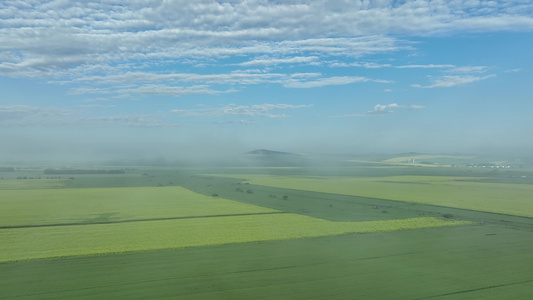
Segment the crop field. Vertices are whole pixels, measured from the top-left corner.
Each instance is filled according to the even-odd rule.
[[[101,254],[217,245],[224,244],[313,237],[331,235],[388,231],[468,224],[464,221],[445,220],[430,217],[368,222],[335,222],[294,214],[287,214],[277,210],[196,193],[181,187],[162,187],[146,188],[54,189],[6,190],[0,191],[2,210],[0,232],[0,262],[42,258]]]
[[[206,169],[150,168],[130,169],[125,174],[77,175],[68,179],[13,179],[25,175],[17,172],[1,180],[0,197],[0,299],[7,299],[158,299],[486,299],[528,299],[533,291],[533,227],[531,196],[533,191],[528,170],[516,170],[504,179],[486,171],[448,168],[411,168],[389,167],[357,167],[334,170],[325,168],[216,168]],[[39,171],[32,170],[31,176],[35,177]]]
[[[259,214],[238,216],[199,218],[111,224],[96,224],[80,226],[78,225],[30,228],[0,229],[0,238],[3,242],[0,246],[0,263],[12,261],[41,258],[76,256],[154,250],[160,249],[181,248],[276,240],[294,239],[353,233],[366,233],[405,230],[469,224],[465,221],[453,221],[426,217],[422,218],[363,222],[335,222],[292,214]]]
[[[474,182],[477,177],[419,176],[399,176],[366,178],[346,177],[291,177],[260,175],[244,175],[233,174],[231,175],[220,175],[248,180],[251,184],[274,187],[337,194],[349,195],[373,198],[394,200],[442,206],[520,216],[533,217],[533,208],[531,195],[533,195],[533,185]]]
[[[44,225],[104,223],[137,220],[146,220],[187,217],[274,212],[271,209],[237,202],[196,193],[181,187],[137,187],[135,188],[100,188],[60,189],[0,190],[0,204],[3,208],[0,212],[0,227],[8,227]]]
[[[49,259],[0,264],[0,289],[3,299],[91,299],[97,298],[157,299],[161,298],[184,299],[350,299],[500,299],[528,299],[532,289],[533,244],[529,242],[531,232],[491,226],[455,226],[427,229],[370,234],[331,236],[318,238],[239,244],[111,255],[88,256],[62,259]]]

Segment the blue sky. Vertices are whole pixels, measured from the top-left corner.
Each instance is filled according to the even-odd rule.
[[[240,153],[259,148],[296,152],[337,153],[452,152],[529,154],[533,148],[531,117],[533,110],[531,86],[533,66],[533,4],[527,0],[499,1],[327,1],[118,1],[1,1],[0,6],[0,121],[0,154],[3,161],[38,160],[96,160],[100,159],[202,156],[217,153]]]

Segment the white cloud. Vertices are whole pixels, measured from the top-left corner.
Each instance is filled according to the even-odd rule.
[[[454,73],[483,73],[487,71],[488,67],[484,66],[465,66],[461,67],[455,67],[449,70],[447,70],[447,72]]]
[[[385,115],[394,113],[395,108],[396,109],[400,109],[419,110],[424,108],[424,106],[418,105],[411,105],[407,106],[399,105],[396,103],[393,103],[389,104],[384,104],[386,105],[379,104],[375,105],[373,109],[365,113],[361,114],[352,114],[337,116],[335,116],[340,118],[351,117],[362,117],[376,115]]]
[[[94,82],[102,84],[105,83],[125,83],[148,82],[180,82],[191,83],[214,84],[240,84],[242,85],[255,84],[274,81],[287,76],[286,74],[278,73],[264,73],[260,71],[250,70],[236,70],[228,73],[210,74],[184,73],[168,73],[142,72],[127,72],[119,74],[114,74],[102,76],[90,76],[82,77],[72,80],[73,83],[80,82]]]
[[[59,108],[51,107],[41,107],[25,105],[12,105],[8,106],[0,106],[0,120],[4,121],[12,119],[20,120],[35,119],[44,117],[57,116],[71,116],[75,113],[73,111]]]
[[[343,62],[329,62],[328,66],[333,67],[353,67],[370,69],[387,68],[392,67],[392,65],[390,64],[380,64],[372,62],[353,62],[349,63]]]
[[[72,95],[91,94],[107,94],[111,93],[111,90],[108,88],[93,88],[77,87],[79,88],[74,88],[69,91],[69,94]]]
[[[215,122],[214,124],[224,125],[233,124],[239,124],[250,125],[257,124],[257,122],[256,121],[248,120],[241,120],[237,121],[231,121]]]
[[[113,108],[117,106],[115,105],[108,105],[96,104],[92,104],[90,105],[80,105],[77,107],[86,108]]]
[[[379,104],[375,105],[373,110],[369,111],[363,115],[381,115],[393,113],[393,109],[399,108],[400,107],[398,104],[394,103],[390,104],[383,105]]]
[[[252,85],[266,83],[280,84],[289,88],[306,88],[321,87],[331,85],[342,85],[360,82],[371,81],[381,83],[389,83],[390,81],[378,79],[373,79],[357,76],[323,77],[321,73],[272,73],[255,70],[237,70],[228,73],[212,74],[180,73],[169,73],[165,74],[146,72],[129,72],[114,75],[81,77],[70,82],[73,83],[83,82],[101,84],[129,84],[125,86],[119,86],[100,88],[73,88],[68,92],[72,95],[89,94],[119,94],[123,95],[136,94],[148,94],[172,96],[177,96],[196,94],[215,94],[235,92],[234,87],[226,90],[216,90],[209,87],[213,85]],[[142,84],[155,81],[159,84]],[[187,86],[192,83],[199,83],[199,85]],[[184,86],[175,85],[178,83]]]
[[[106,102],[110,101],[110,99],[102,97],[97,97],[93,98],[87,98],[82,101],[88,103],[101,102]]]
[[[374,106],[374,111],[384,111],[388,109],[397,108],[399,107],[399,105],[395,103],[390,104],[384,105],[378,104]]]
[[[204,116],[243,116],[254,117],[279,118],[283,118],[287,116],[283,114],[274,114],[270,111],[282,110],[306,108],[309,108],[313,105],[302,105],[280,104],[267,104],[253,105],[241,105],[231,104],[221,107],[209,107],[189,110],[177,109],[170,111],[173,113],[185,116],[197,117]]]
[[[17,77],[75,77],[122,63],[144,63],[155,60],[196,59],[200,65],[203,58],[220,58],[242,56],[256,56],[242,65],[260,65],[296,63],[309,63],[322,56],[338,56],[357,57],[370,54],[389,52],[410,47],[410,42],[386,35],[432,35],[447,32],[521,30],[533,30],[532,5],[519,0],[491,5],[491,1],[433,1],[427,0],[398,2],[384,1],[339,1],[335,0],[311,1],[300,0],[277,2],[257,0],[220,2],[216,1],[151,1],[43,2],[35,1],[26,6],[10,1],[0,5],[0,75]],[[276,59],[263,59],[264,54]]]
[[[204,85],[186,87],[178,86],[171,86],[160,84],[151,84],[147,85],[143,85],[138,87],[132,88],[119,89],[114,92],[121,94],[134,94],[155,95],[166,96],[179,97],[184,95],[205,94],[217,94],[235,92],[235,90],[229,90],[223,91],[215,90],[211,89]]]
[[[31,126],[73,126],[96,127],[112,126],[127,127],[173,127],[178,125],[163,121],[162,116],[154,115],[127,115],[92,117],[83,117],[80,111],[62,109],[55,107],[44,107],[24,105],[13,105],[9,106],[0,106],[0,126],[12,127]],[[82,108],[87,108],[87,105]]]
[[[453,68],[457,67],[455,65],[445,64],[429,64],[425,65],[405,65],[395,67],[400,69],[407,68],[425,68],[423,69],[432,68]]]
[[[112,125],[122,127],[175,127],[179,125],[174,123],[169,123],[162,121],[161,116],[153,115],[121,115],[117,116],[106,116],[94,118],[86,118],[76,121],[83,125],[89,124],[93,126],[107,126]]]
[[[318,60],[318,56],[311,56],[307,57],[300,57],[278,58],[264,58],[256,59],[238,64],[238,65],[243,66],[266,66],[282,64],[288,64],[309,63]]]
[[[494,77],[496,75],[492,74],[483,77],[468,75],[456,75],[444,76],[434,79],[432,84],[428,86],[422,86],[418,84],[413,84],[412,87],[423,88],[445,88],[459,86],[468,84],[474,82],[483,80]]]
[[[336,77],[322,78],[314,80],[304,81],[295,80],[291,79],[282,84],[284,86],[290,88],[310,88],[327,86],[332,85],[344,85],[353,83],[360,82],[370,81],[371,79],[363,77],[357,76],[339,76],[341,77]]]

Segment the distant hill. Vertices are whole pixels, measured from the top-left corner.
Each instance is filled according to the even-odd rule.
[[[296,154],[285,152],[275,151],[263,149],[257,149],[259,150],[255,150],[245,153],[249,155],[268,156],[277,156],[279,155],[284,156],[289,155],[298,156],[298,154]]]
[[[284,152],[262,149],[258,149],[246,153],[246,158],[249,164],[251,164],[266,167],[273,167],[296,166],[300,166],[304,164],[304,158],[300,155],[292,153]]]

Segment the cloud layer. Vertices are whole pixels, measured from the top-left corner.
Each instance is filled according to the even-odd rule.
[[[65,0],[5,0],[0,2],[0,125],[5,141],[18,132],[27,132],[29,138],[38,127],[73,133],[64,139],[78,139],[80,128],[94,130],[96,136],[106,141],[118,140],[125,131],[135,138],[142,131],[155,141],[171,140],[183,147],[187,136],[204,141],[216,140],[221,132],[247,142],[253,140],[270,145],[315,143],[320,146],[352,143],[353,149],[362,144],[380,144],[382,128],[394,128],[401,132],[440,130],[445,134],[450,129],[450,114],[454,114],[454,123],[465,137],[482,136],[474,129],[483,123],[479,132],[487,131],[489,112],[475,119],[473,110],[484,106],[501,120],[506,133],[512,131],[510,124],[529,118],[527,85],[531,68],[528,49],[533,39],[533,2],[524,0],[427,0],[405,1],[383,0],[290,0],[286,1],[254,0],[195,1],[175,0],[124,1],[120,0],[79,1]],[[353,126],[335,127],[349,119],[332,119],[327,116],[359,117]],[[433,126],[424,129],[409,118],[416,115]],[[518,112],[511,107],[526,107],[517,113],[528,112],[522,119],[509,116]],[[442,144],[453,144],[456,134],[449,134],[450,138],[440,140]],[[517,123],[514,128],[523,128],[524,136],[528,136],[527,127]],[[169,127],[144,130],[138,127]]]
[[[212,59],[245,56],[251,59],[237,63],[242,66],[260,66],[317,62],[321,56],[335,56],[356,57],[405,49],[411,43],[391,36],[395,34],[420,36],[465,31],[533,30],[533,5],[523,1],[411,1],[401,2],[385,0],[375,1],[346,1],[338,0],[308,1],[298,0],[286,2],[253,0],[249,1],[121,1],[73,2],[59,0],[51,1],[26,1],[10,0],[0,3],[0,75],[16,77],[68,77],[75,78],[89,74],[107,73],[117,68],[132,69],[149,67],[153,64],[182,62],[188,60],[205,63]]]

